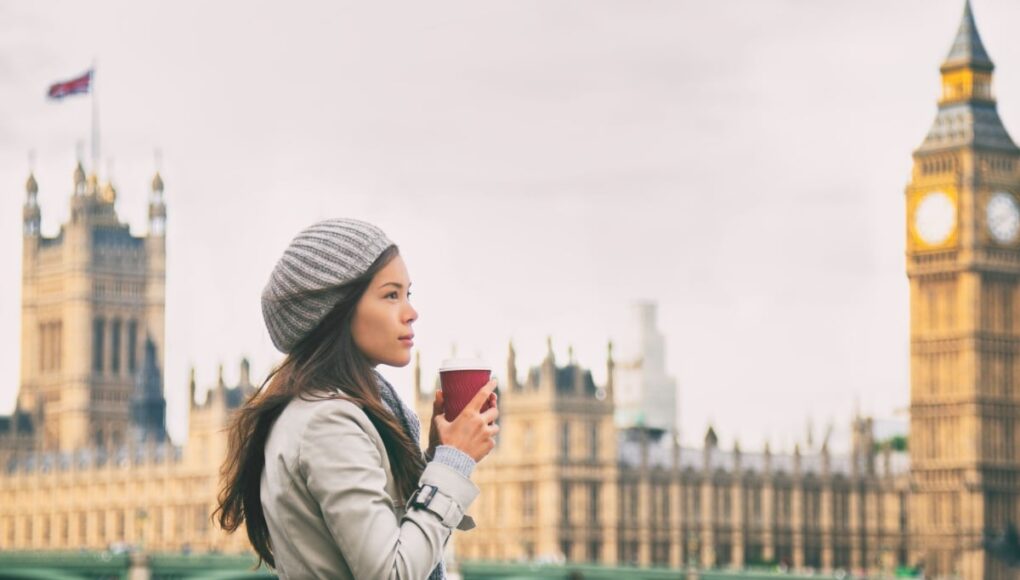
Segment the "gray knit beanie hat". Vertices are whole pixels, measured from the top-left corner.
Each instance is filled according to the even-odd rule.
[[[337,218],[318,222],[299,233],[292,241],[276,265],[262,294],[261,301],[263,314],[269,334],[276,348],[284,353],[289,353],[302,338],[312,331],[345,295],[338,287],[366,272],[383,251],[392,244],[383,231],[374,225],[354,219]]]

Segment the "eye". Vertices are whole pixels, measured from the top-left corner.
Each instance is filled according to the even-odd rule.
[[[398,298],[398,294],[396,291],[392,291],[394,292],[388,293],[385,297],[385,298],[390,299],[396,299]]]
[[[407,294],[407,299],[410,300],[412,294],[409,290]]]

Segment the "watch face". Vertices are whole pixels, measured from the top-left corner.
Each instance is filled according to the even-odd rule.
[[[991,196],[986,207],[986,221],[989,231],[994,239],[1001,243],[1011,243],[1016,241],[1020,230],[1020,208],[1012,194],[1005,192],[997,192]]]
[[[917,206],[914,213],[914,223],[915,229],[922,240],[929,245],[937,245],[943,243],[955,229],[956,221],[956,209],[954,203],[948,195],[942,192],[934,192],[926,195]]]

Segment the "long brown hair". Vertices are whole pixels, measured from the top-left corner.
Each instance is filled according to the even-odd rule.
[[[369,361],[354,343],[351,326],[356,306],[375,274],[399,254],[397,246],[391,245],[375,261],[364,274],[340,287],[327,290],[343,297],[316,328],[303,338],[269,375],[260,388],[234,416],[228,429],[229,444],[228,455],[221,469],[221,487],[213,517],[224,530],[232,533],[244,522],[250,542],[258,555],[257,569],[263,562],[275,568],[273,548],[260,498],[260,480],[265,461],[264,448],[271,428],[288,403],[296,396],[306,400],[343,399],[352,401],[364,411],[382,437],[398,491],[402,494],[402,504],[416,488],[425,464],[417,441],[411,440],[395,417],[381,401],[374,371]]]

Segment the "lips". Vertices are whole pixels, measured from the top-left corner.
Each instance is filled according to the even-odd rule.
[[[399,338],[399,341],[406,346],[413,346],[413,339],[414,335],[412,334],[410,335],[406,335]]]

